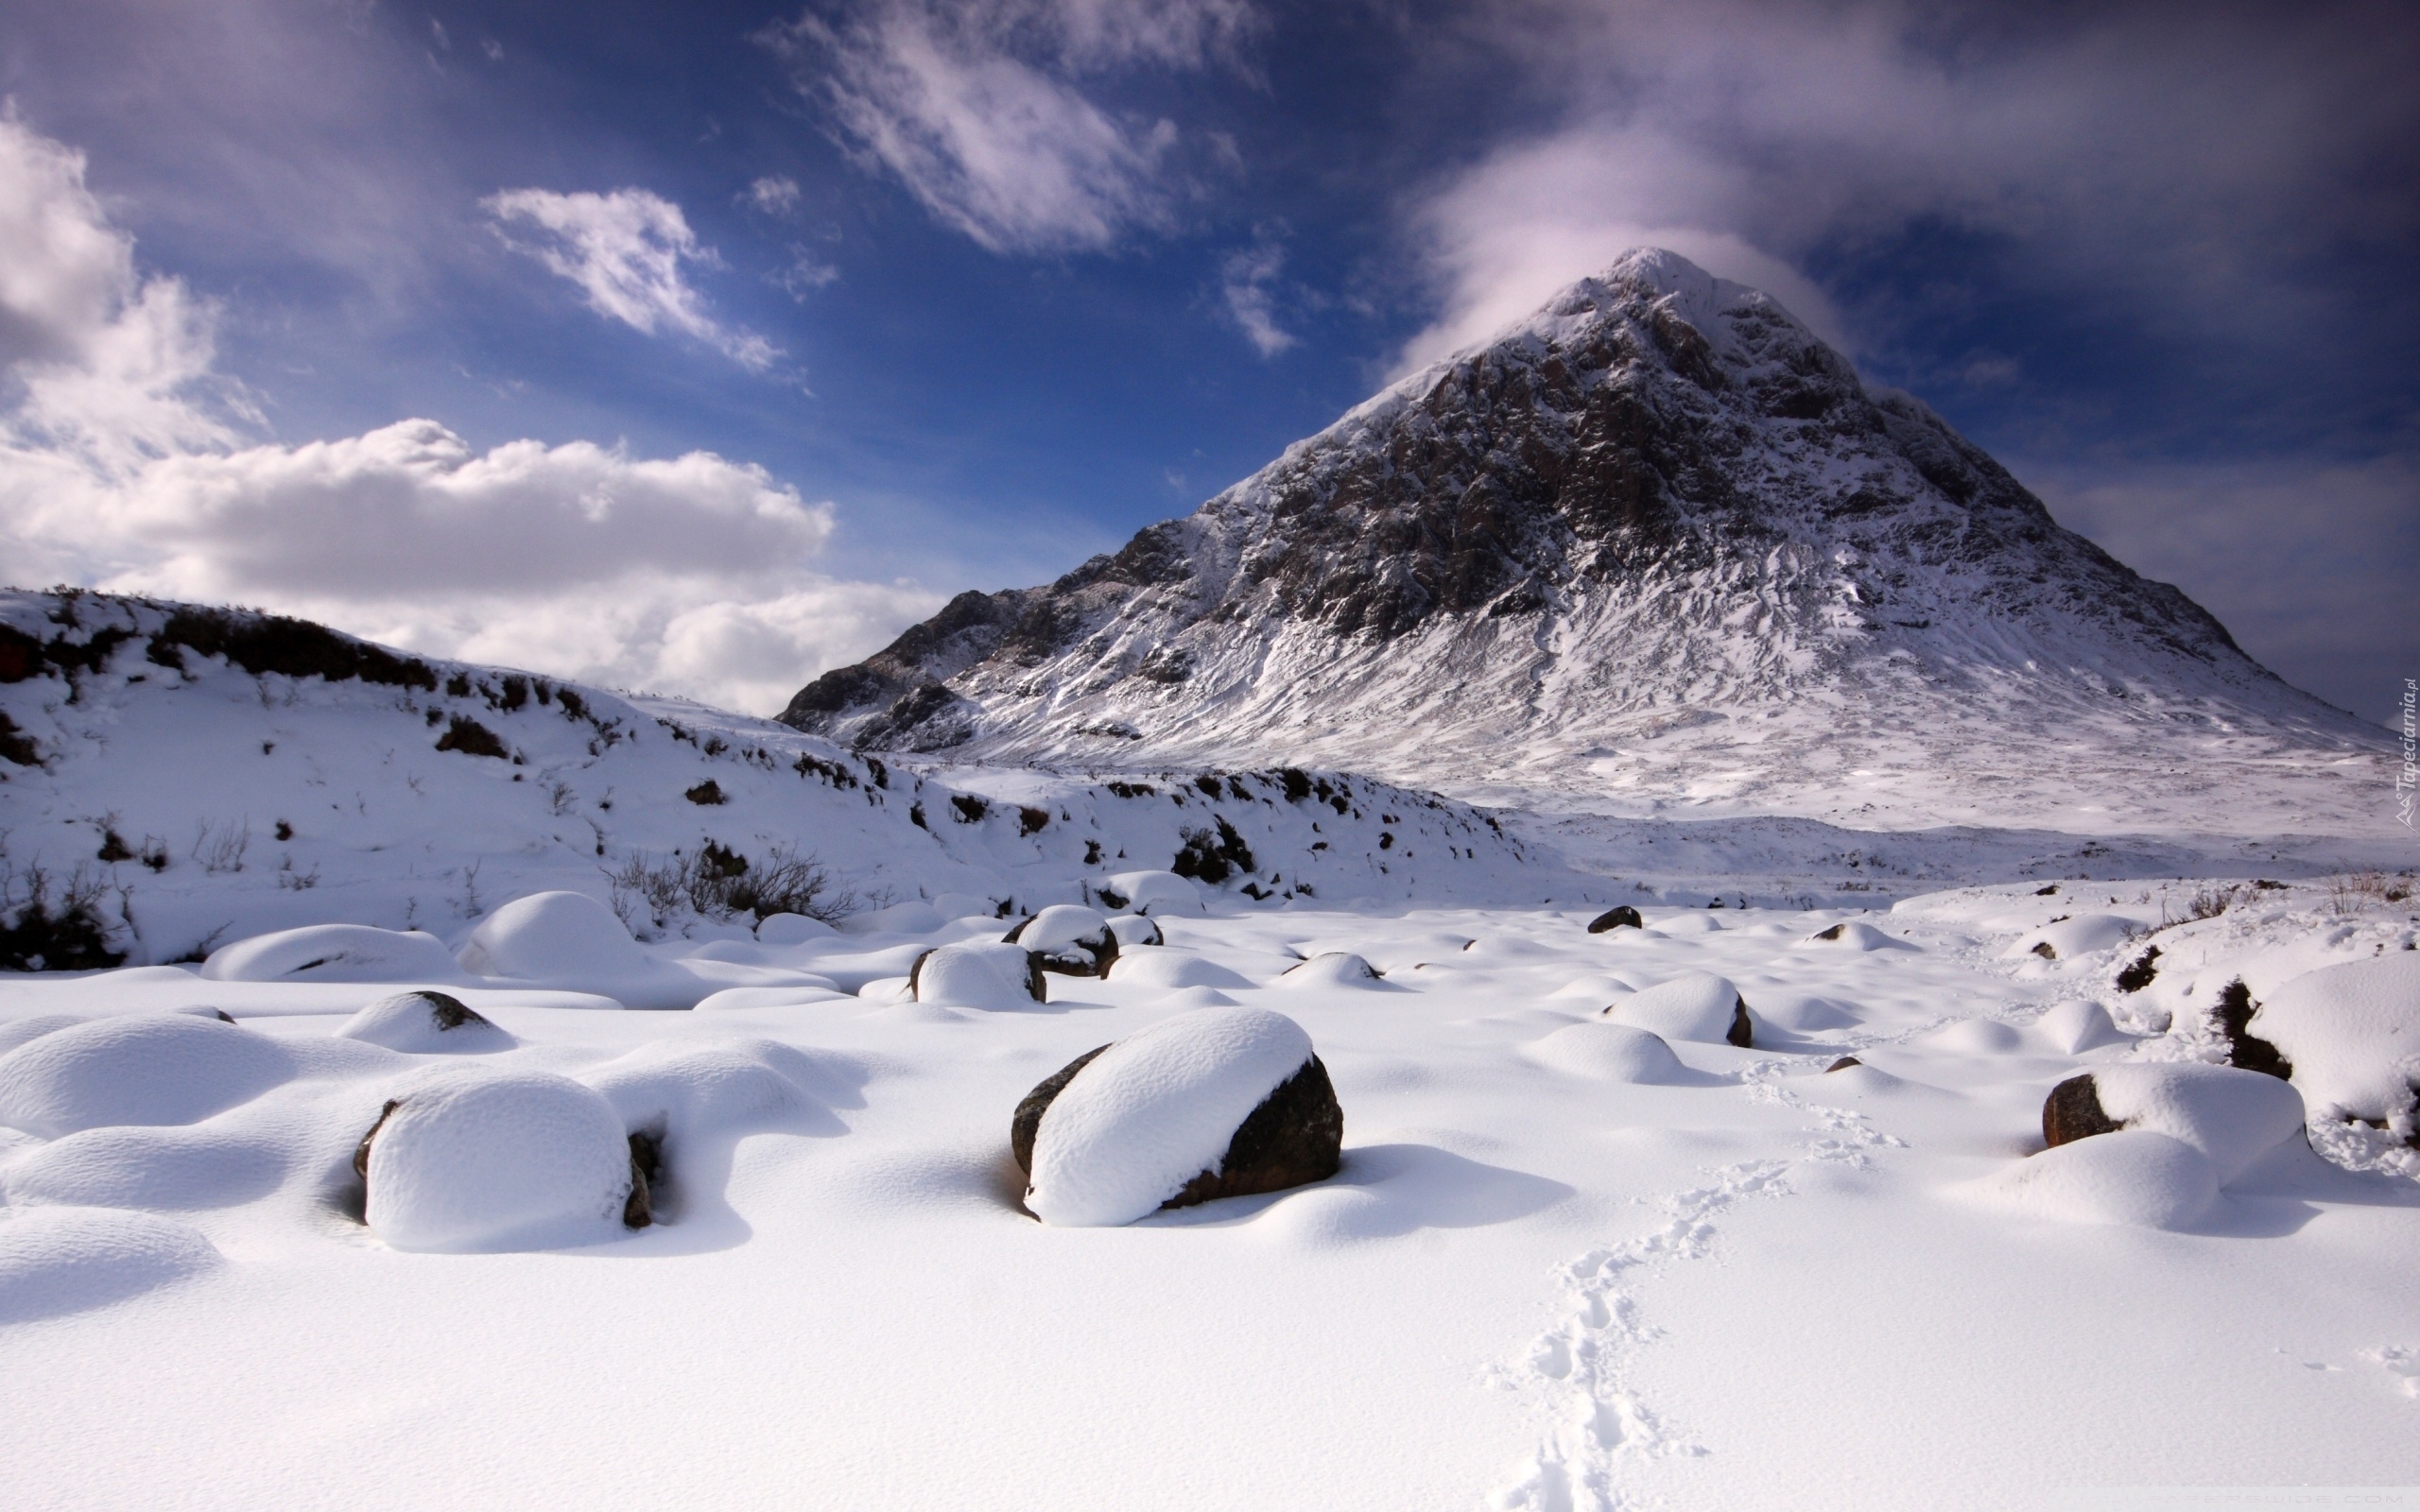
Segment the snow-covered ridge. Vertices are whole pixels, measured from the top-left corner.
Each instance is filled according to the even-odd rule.
[[[2386,754],[2382,732],[2286,685],[2242,654],[2217,621],[2170,586],[2146,581],[2057,523],[2008,472],[1909,395],[1868,390],[1850,365],[1763,293],[1710,277],[1669,252],[1640,251],[1579,284],[1489,342],[1394,385],[1184,518],[1156,525],[1044,588],[963,595],[878,655],[804,688],[783,719],[861,748],[943,751],[973,761],[1091,765],[1313,762],[1519,806],[1623,813],[1792,814],[1876,829],[1974,822],[2106,833],[2113,822],[2169,834],[2358,833]]]
[[[611,902],[641,936],[744,934],[760,900],[722,883],[799,886],[811,860],[824,875],[818,911],[954,895],[994,911],[1087,900],[1110,874],[1179,866],[1220,896],[1380,901],[1575,898],[1587,885],[1469,806],[1330,771],[1175,772],[1100,782],[1040,772],[932,776],[780,726],[674,699],[629,696],[505,669],[411,658],[301,622],[107,595],[7,592],[0,595],[0,852],[9,889],[0,927],[15,927],[39,873],[54,910],[78,888],[107,925],[95,949],[138,963],[180,959],[250,934],[332,921],[460,936],[510,898],[560,887]]]

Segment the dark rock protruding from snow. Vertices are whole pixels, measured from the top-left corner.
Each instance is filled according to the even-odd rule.
[[[366,1006],[336,1033],[340,1037],[378,1044],[389,1049],[415,1054],[480,1053],[511,1050],[517,1042],[513,1037],[450,994],[431,989],[418,989],[394,995]]]
[[[1600,934],[1618,927],[1643,928],[1643,918],[1635,907],[1629,905],[1618,905],[1595,918],[1586,927],[1589,934]]]
[[[2110,1118],[2102,1108],[2093,1076],[2087,1074],[2071,1077],[2058,1084],[2047,1098],[2042,1110],[2042,1133],[2047,1145],[2054,1147],[2084,1138],[2116,1132],[2126,1125]]]
[[[1012,1115],[1011,1137],[1011,1153],[1021,1172],[1030,1175],[1034,1141],[1044,1112],[1079,1072],[1110,1047],[1104,1044],[1081,1055],[1034,1087],[1018,1104]]]
[[[1219,1198],[1274,1192],[1328,1178],[1340,1170],[1343,1114],[1323,1063],[1316,1056],[1268,1096],[1236,1130],[1217,1171],[1204,1170],[1161,1206],[1177,1209]]]
[[[1091,908],[1058,903],[1022,920],[1004,936],[1003,942],[1020,945],[1031,954],[1040,970],[1071,975],[1104,976],[1119,954],[1120,942],[1106,918]]]

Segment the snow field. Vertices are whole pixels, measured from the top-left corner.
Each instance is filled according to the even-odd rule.
[[[2063,905],[2026,889],[1971,888],[1864,920],[1912,949],[1801,949],[1841,914],[1647,908],[1649,929],[1586,936],[1591,910],[1241,911],[1159,915],[1168,944],[1125,952],[1108,978],[1050,977],[1049,1001],[997,1014],[838,995],[655,1014],[517,1005],[505,987],[462,989],[516,1044],[479,1057],[408,1055],[336,1035],[388,988],[309,982],[218,984],[166,967],[0,987],[0,1021],[86,1015],[0,1056],[0,1075],[51,1035],[164,1021],[121,1001],[234,990],[240,1029],[289,1057],[286,1079],[187,1124],[0,1138],[0,1367],[15,1384],[12,1481],[38,1505],[660,1505],[1560,1507],[2033,1507],[2056,1485],[2407,1483],[2419,1471],[2404,1384],[2420,1303],[2407,1261],[2420,1226],[2410,1182],[2325,1163],[2288,1135],[2220,1186],[2216,1158],[2187,1143],[2206,1043],[2189,1023],[2164,1037],[2110,977],[2168,930],[2059,962],[2002,954]],[[1273,1033],[1230,1061],[1174,1053],[1236,1015],[1290,1022],[1329,1069],[1345,1113],[1344,1169],[1325,1183],[1088,1228],[1033,1222],[1005,1146],[1016,1100],[1082,1052],[1124,1044],[1137,1073],[1098,1083],[1107,1105],[1204,1066],[1255,1066],[1224,1091],[1288,1074]],[[492,1111],[579,1153],[545,1181],[463,1180],[484,1221],[533,1223],[530,1253],[420,1254],[381,1236],[373,1141],[370,1228],[353,1213],[352,1152],[388,1099],[496,1082],[553,1090]],[[1659,1079],[1623,1074],[1650,1040],[1599,1010],[1702,974],[1730,983],[1758,1014],[1754,1046],[1673,1039]],[[832,981],[1008,927],[985,919],[788,944],[722,942]],[[2043,1097],[2084,1071],[2149,1125],[2039,1152]],[[666,1173],[652,1228],[622,1229],[605,1162],[631,1131],[660,1139]],[[1124,1137],[1066,1142],[1110,1188],[1158,1168]],[[1335,951],[1382,965],[1383,984],[1280,985],[1291,969]],[[2237,941],[2237,963],[2305,946],[2307,902]],[[1218,967],[1233,985],[1174,988],[1124,971],[1153,959]],[[2371,960],[2382,919],[2311,957]],[[2032,1197],[1978,1199],[1977,1186],[2018,1175]],[[93,1361],[140,1360],[142,1390]],[[690,942],[637,947],[665,965]]]

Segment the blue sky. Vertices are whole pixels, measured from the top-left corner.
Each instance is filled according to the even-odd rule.
[[[1040,582],[1244,475],[1410,364],[1461,345],[1642,240],[1772,289],[1881,380],[1915,390],[2125,561],[2186,587],[2289,679],[2382,721],[2419,662],[2420,471],[2414,68],[2420,27],[2398,7],[1679,6],[1569,0],[1282,6],[1256,0],[878,0],[683,7],[32,0],[0,17],[10,162],[0,180],[0,361],[6,361],[13,580],[74,580],[285,607],[409,644],[769,708],[821,667],[863,654],[957,589]]]

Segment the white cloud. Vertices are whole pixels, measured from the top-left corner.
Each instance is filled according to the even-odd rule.
[[[770,712],[820,670],[861,656],[942,600],[912,585],[837,582],[818,570],[835,513],[756,468],[701,452],[657,460],[586,442],[511,441],[480,453],[435,421],[409,420],[354,437],[294,445],[240,443],[239,412],[221,419],[203,404],[227,386],[210,370],[211,313],[172,278],[139,276],[131,244],[84,185],[82,158],[10,119],[0,122],[0,525],[9,576],[21,585],[70,581],[106,589],[246,603],[303,615],[395,644]]]
[[[760,213],[786,218],[796,212],[802,200],[802,191],[795,180],[783,176],[765,176],[753,180],[742,198]]]
[[[1275,311],[1275,285],[1284,265],[1284,249],[1264,236],[1252,247],[1230,252],[1221,262],[1221,293],[1231,318],[1262,357],[1272,357],[1295,346],[1297,338],[1278,325]]]
[[[211,313],[174,280],[139,278],[130,238],[109,224],[100,203],[84,184],[84,157],[9,116],[0,116],[0,369],[7,370],[9,412],[0,421],[0,446],[60,449],[95,467],[117,472],[179,449],[222,442],[233,435],[205,400],[239,418],[246,413],[239,389],[211,382]]]
[[[2380,199],[2368,178],[2409,110],[2396,104],[2397,49],[2347,45],[2348,18],[2222,8],[2089,9],[2021,28],[1876,0],[1798,8],[1720,0],[1681,8],[1648,0],[1496,0],[1486,34],[1516,56],[1524,94],[1559,110],[1561,123],[1448,176],[1414,203],[1409,227],[1440,296],[1440,315],[1400,354],[1406,368],[1483,336],[1634,244],[1669,246],[1719,273],[1764,286],[1837,342],[1851,334],[1800,270],[1818,248],[1882,241],[1924,227],[1977,234],[2021,249],[2010,276],[2127,293],[2156,321],[2174,312],[2228,308],[2233,318],[2289,326],[2319,293],[2284,270],[2332,236],[2375,236],[2411,210]]]
[[[765,370],[781,353],[761,335],[724,326],[708,312],[703,297],[686,281],[683,264],[716,265],[716,255],[697,240],[679,206],[648,191],[627,187],[605,194],[523,189],[498,193],[482,201],[511,245],[580,288],[593,311],[652,335],[664,328],[690,335],[753,370]],[[536,232],[535,241],[514,241],[513,232]]]
[[[1094,101],[1081,85],[1086,75],[1143,67],[1182,72],[1221,65],[1242,68],[1240,48],[1258,27],[1257,11],[1240,0],[868,0],[836,22],[809,13],[764,34],[769,46],[791,65],[798,89],[822,105],[864,164],[893,174],[937,218],[995,253],[1107,249],[1132,231],[1158,232],[1171,228],[1184,176],[1176,162],[1181,134],[1173,121],[1121,114]]]
[[[772,281],[791,295],[794,300],[803,301],[810,294],[838,281],[841,276],[839,268],[817,256],[811,249],[801,244],[792,244],[789,249],[791,256],[789,265],[772,276]]]

